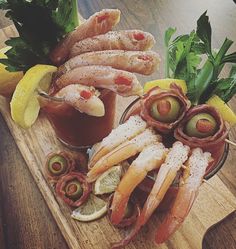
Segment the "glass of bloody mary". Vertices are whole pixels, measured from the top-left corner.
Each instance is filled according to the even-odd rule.
[[[221,168],[224,164],[227,158],[229,151],[229,144],[227,143],[222,143],[220,147],[221,148],[216,148],[216,153],[212,156],[214,159],[213,163],[209,165],[205,175],[203,179],[207,180],[216,174]],[[163,211],[165,211],[169,209],[176,196],[178,192],[178,180],[177,178],[167,192],[158,209],[158,210]],[[120,120],[120,124],[124,123],[130,116],[134,115],[138,115],[140,112],[141,107],[140,104],[140,98],[137,98],[127,107],[122,116]],[[146,199],[147,196],[145,195],[149,194],[153,186],[157,172],[150,172],[144,180],[139,186],[139,191],[142,191]],[[170,147],[175,141],[175,139],[172,134],[168,135],[163,135],[163,143],[166,147]],[[140,197],[142,194],[139,192]]]
[[[102,140],[106,136],[110,133],[113,127],[115,117],[116,95],[115,93],[106,89],[102,89],[99,98],[103,101],[105,108],[105,115],[102,117],[98,117],[90,116],[77,110],[73,107],[67,104],[62,100],[47,95],[43,96],[40,96],[40,101],[42,110],[46,115],[55,131],[57,138],[64,144],[71,148],[76,149],[85,149]]]

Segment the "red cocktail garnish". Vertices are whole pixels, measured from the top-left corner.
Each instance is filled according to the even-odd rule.
[[[115,80],[115,84],[119,85],[123,85],[130,86],[132,82],[133,81],[123,76],[118,76]]]
[[[205,119],[199,119],[201,120],[197,121],[196,127],[199,132],[206,133],[211,132],[214,127],[213,127],[212,123]]]
[[[171,108],[171,105],[169,101],[165,100],[160,100],[157,105],[157,110],[159,111],[160,115],[163,115],[164,116],[168,114]]]
[[[138,59],[145,61],[151,61],[154,59],[147,55],[141,55],[137,57],[139,58]]]
[[[85,99],[87,99],[91,98],[92,94],[90,91],[82,90],[80,94],[81,97]]]
[[[135,33],[133,36],[135,40],[140,41],[140,40],[144,40],[145,38],[144,34],[140,33]]]

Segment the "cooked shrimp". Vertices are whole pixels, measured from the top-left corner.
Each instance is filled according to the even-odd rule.
[[[136,115],[135,116],[131,116],[125,123],[120,125],[116,128],[112,130],[112,131],[108,136],[103,139],[101,143],[97,146],[90,159],[88,167],[90,168],[102,157],[110,152],[122,143],[133,138],[145,130],[147,126],[146,122],[140,117],[140,116]]]
[[[161,137],[155,133],[155,131],[150,128],[148,128],[140,134],[135,137],[132,139],[125,142],[121,144],[113,150],[98,160],[89,172],[88,171],[87,178],[88,182],[92,182],[96,180],[100,174],[101,174],[113,166],[137,154],[142,151],[145,147],[149,145],[160,141]]]
[[[128,170],[125,174],[118,186],[115,192],[112,203],[111,210],[112,210],[111,217],[111,222],[116,225],[120,223],[125,213],[126,208],[131,194],[137,185],[143,181],[149,171],[159,168],[164,161],[167,153],[168,149],[166,149],[162,143],[157,143],[146,147],[132,163]]]
[[[185,165],[187,166],[181,179],[177,196],[171,210],[167,215],[163,222],[158,228],[156,236],[156,243],[160,244],[166,241],[180,226],[183,222],[185,218],[188,214],[198,194],[198,191],[201,184],[208,165],[211,159],[211,154],[207,152],[203,153],[203,151],[199,148],[193,149],[190,157]]]
[[[70,52],[70,58],[80,54],[93,51],[114,50],[120,50],[139,51],[148,50],[154,45],[155,41],[154,37],[149,33],[139,30],[124,30],[122,31],[111,31],[105,34],[100,35],[82,40],[74,44]]]
[[[125,96],[137,95],[141,95],[143,91],[142,87],[136,76],[132,73],[121,70],[114,69],[110,67],[104,66],[83,66],[85,67],[80,67],[73,69],[68,72],[64,74],[54,83],[56,88],[58,87],[60,89],[68,85],[73,84],[80,84],[89,86],[93,86],[97,88],[105,88],[115,92],[120,95]]]
[[[99,92],[92,87],[84,86],[76,84],[74,85],[69,85],[62,89],[54,96],[63,98],[66,103],[73,106],[75,108],[81,112],[92,116],[96,116],[99,117],[104,116],[105,112],[105,110],[103,102],[98,98]]]
[[[91,52],[75,56],[69,60],[63,65],[58,69],[57,74],[58,77],[70,70],[77,67],[93,65],[97,65],[110,66],[114,68],[136,73],[144,74],[145,75],[149,75],[153,73],[157,68],[160,62],[160,58],[158,54],[152,51],[135,51],[113,50],[107,50],[101,51]]]
[[[156,179],[153,187],[145,203],[142,211],[136,222],[134,227],[129,235],[121,241],[117,243],[115,243],[113,248],[119,248],[126,245],[131,241],[141,228],[148,220],[160,203],[176,176],[178,171],[184,163],[188,158],[188,156],[190,149],[188,146],[184,145],[180,142],[175,142],[169,152],[164,163],[161,166]]]
[[[116,9],[105,9],[101,11],[96,13],[83,23],[78,26],[77,29],[68,34],[65,39],[62,40],[51,53],[50,57],[52,61],[55,65],[61,65],[67,58],[68,57],[70,48],[77,42],[86,38],[95,36],[101,34],[103,34],[109,31],[119,22],[120,18],[120,10]]]

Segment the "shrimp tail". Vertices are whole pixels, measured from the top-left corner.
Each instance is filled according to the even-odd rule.
[[[202,180],[206,171],[206,169],[211,159],[211,154],[207,152],[204,153],[200,148],[197,148],[192,151],[192,153],[190,157],[186,163],[186,167],[180,181],[179,190],[174,203],[170,212],[166,217],[163,222],[158,228],[156,234],[155,243],[160,244],[166,241],[181,225],[184,221],[186,217],[189,213],[194,202],[197,197]]]
[[[183,200],[188,200],[188,202],[184,209],[181,205],[181,208],[175,211],[171,210],[167,215],[163,222],[158,228],[157,232],[156,233],[155,240],[156,244],[161,244],[165,242],[171,235],[175,233],[175,232],[181,225],[188,214],[197,196],[197,193],[183,193],[182,190],[178,197],[182,199]]]

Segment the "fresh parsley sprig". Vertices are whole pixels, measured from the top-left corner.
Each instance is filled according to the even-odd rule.
[[[65,34],[73,30],[78,24],[77,0],[0,0],[0,8],[7,10],[6,16],[12,20],[19,34],[19,37],[9,39],[6,43],[7,45],[13,47],[5,53],[9,59],[1,59],[0,62],[6,65],[8,71],[27,71],[28,69],[36,64],[51,64],[48,55],[50,51],[61,39]]]
[[[236,92],[235,75],[235,68],[232,69],[229,78],[223,79],[219,79],[219,75],[226,63],[236,63],[236,51],[230,54],[226,54],[233,43],[227,37],[217,53],[215,53],[212,49],[211,41],[212,31],[208,16],[207,16],[205,11],[198,20],[197,23],[197,29],[189,34],[179,36],[172,41],[171,38],[177,29],[168,28],[165,34],[165,52],[166,56],[165,69],[165,76],[173,78],[182,79],[187,82],[188,92],[188,96],[193,105],[204,103],[208,98],[214,94],[216,94],[224,100],[228,102]],[[202,67],[201,65],[202,55],[208,57]]]

